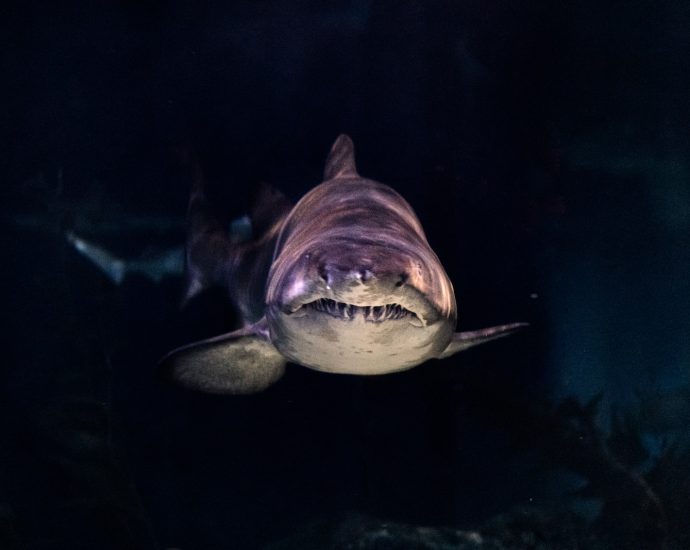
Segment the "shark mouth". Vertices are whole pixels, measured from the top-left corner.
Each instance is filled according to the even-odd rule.
[[[376,306],[360,306],[336,301],[331,299],[322,298],[314,301],[303,304],[301,309],[324,313],[343,320],[351,320],[359,317],[370,322],[381,322],[391,320],[407,319],[413,324],[422,324],[417,314],[396,303]]]

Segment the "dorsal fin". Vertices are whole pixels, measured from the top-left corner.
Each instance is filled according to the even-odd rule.
[[[324,174],[324,181],[341,177],[358,177],[355,161],[354,152],[354,145],[350,137],[345,134],[341,134],[336,140],[331,149],[327,159]]]
[[[285,217],[292,208],[291,202],[287,199],[283,193],[268,183],[263,182],[259,182],[256,188],[253,199],[253,204],[250,212],[250,216],[253,235],[256,237],[260,236],[279,220]]]

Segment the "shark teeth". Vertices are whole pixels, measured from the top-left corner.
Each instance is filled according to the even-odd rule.
[[[345,303],[325,298],[322,298],[303,305],[303,308],[319,312],[328,314],[334,317],[348,320],[360,317],[366,321],[375,322],[381,322],[389,320],[408,319],[416,326],[419,319],[415,313],[396,303],[377,306],[359,306]]]

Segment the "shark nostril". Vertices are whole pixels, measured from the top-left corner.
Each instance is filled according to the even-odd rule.
[[[330,275],[328,271],[325,267],[320,267],[319,270],[319,275],[322,280],[323,280],[327,287],[330,287],[331,279]]]
[[[358,277],[362,282],[366,282],[373,278],[373,273],[368,269],[361,269],[358,274]]]
[[[398,279],[395,284],[396,287],[400,287],[404,285],[407,281],[409,276],[405,273],[401,273],[398,278]]]

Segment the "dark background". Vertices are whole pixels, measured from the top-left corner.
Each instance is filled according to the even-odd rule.
[[[529,449],[517,448],[506,424],[481,422],[465,406],[500,408],[500,394],[528,401],[569,396],[587,399],[601,390],[606,406],[628,402],[639,388],[673,391],[688,385],[690,315],[690,4],[670,1],[604,2],[388,1],[101,2],[4,4],[0,9],[2,95],[0,157],[2,188],[4,354],[0,374],[0,532],[9,548],[254,548],[290,535],[312,521],[349,511],[411,524],[471,527],[510,508],[566,495],[570,481],[553,477]],[[69,227],[127,257],[182,243],[190,177],[180,160],[190,150],[199,154],[213,202],[227,221],[245,213],[258,182],[270,182],[294,200],[318,183],[330,144],[343,131],[354,137],[360,173],[397,188],[414,207],[456,288],[461,330],[519,320],[533,324],[523,334],[400,374],[374,378],[325,375],[292,365],[280,383],[256,397],[220,398],[159,386],[153,374],[158,357],[180,344],[230,330],[237,319],[220,292],[209,292],[181,311],[182,279],[168,278],[158,284],[134,275],[116,287],[67,245],[63,235]]]

